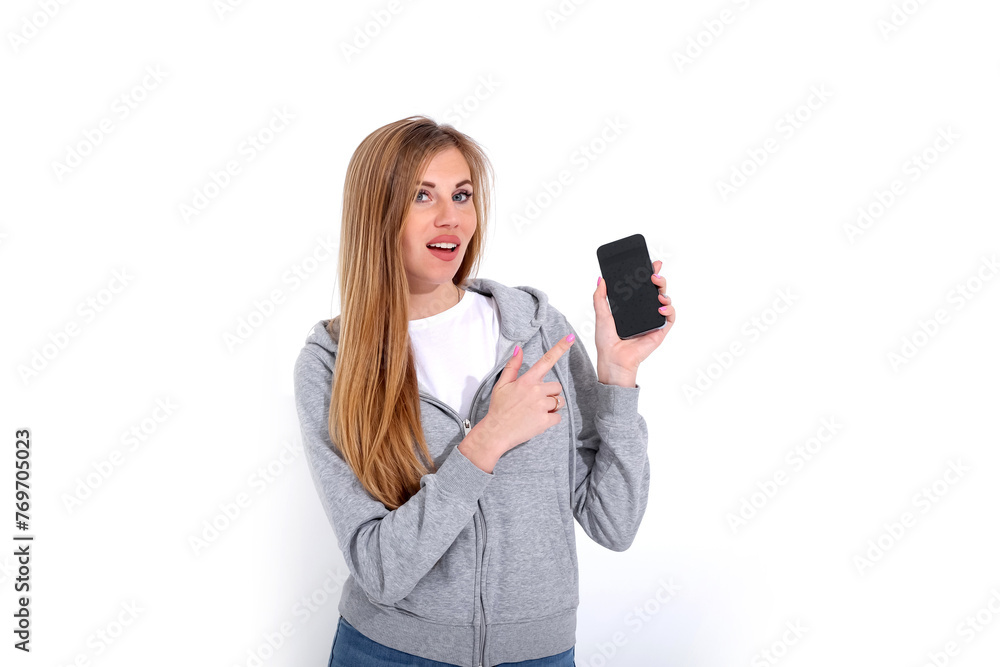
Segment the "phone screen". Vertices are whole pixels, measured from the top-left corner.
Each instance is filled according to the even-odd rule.
[[[667,318],[658,312],[660,305],[657,286],[651,280],[653,270],[644,238],[640,233],[599,246],[597,253],[602,275],[605,280],[609,305],[619,337],[623,339],[632,338],[663,327]]]

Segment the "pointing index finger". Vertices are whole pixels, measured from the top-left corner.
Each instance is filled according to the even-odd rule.
[[[529,379],[536,382],[540,382],[564,353],[570,348],[573,343],[575,336],[572,332],[555,344],[552,348],[545,352],[542,356],[524,375],[530,375]]]

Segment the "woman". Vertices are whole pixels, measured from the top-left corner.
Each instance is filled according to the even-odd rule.
[[[574,517],[594,541],[619,552],[631,546],[646,508],[649,481],[646,422],[637,412],[639,388],[635,383],[637,367],[662,341],[676,317],[661,277],[653,275],[668,322],[663,328],[629,341],[618,339],[602,280],[595,292],[597,372],[570,324],[541,290],[470,277],[483,254],[490,198],[489,163],[479,144],[451,127],[417,115],[385,126],[368,135],[353,154],[346,176],[340,250],[341,315],[315,324],[294,366],[295,396],[310,472],[350,573],[344,584],[330,666],[402,665],[475,667],[501,665],[561,666],[574,664],[578,579]]]

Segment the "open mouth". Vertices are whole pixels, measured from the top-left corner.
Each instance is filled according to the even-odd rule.
[[[449,247],[443,247],[432,245],[427,245],[427,248],[433,251],[438,251],[448,253],[453,253],[457,251],[457,245],[453,247],[447,248]]]

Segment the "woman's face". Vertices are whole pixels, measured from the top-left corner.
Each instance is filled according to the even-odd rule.
[[[461,264],[468,242],[476,231],[477,217],[472,197],[473,193],[470,170],[465,158],[457,148],[451,147],[441,151],[433,157],[421,177],[418,192],[403,223],[403,259],[411,293],[426,294],[433,292],[440,286],[452,295],[455,289],[449,285]],[[429,243],[457,243],[455,250],[428,248]]]

